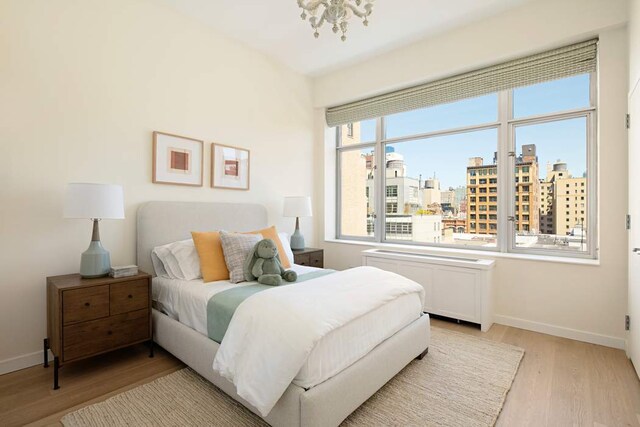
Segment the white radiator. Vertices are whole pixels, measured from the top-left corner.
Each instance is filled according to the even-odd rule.
[[[492,271],[496,262],[492,260],[477,259],[449,256],[441,256],[376,249],[362,251],[364,265],[371,266],[400,274],[422,285],[425,290],[425,302],[423,308],[425,312],[480,324],[482,332],[487,332],[493,323],[493,294]]]

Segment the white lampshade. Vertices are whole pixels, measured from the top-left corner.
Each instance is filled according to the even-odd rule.
[[[284,211],[283,215],[286,217],[308,217],[312,216],[312,212],[311,199],[309,196],[293,196],[291,197],[285,197],[284,202]]]
[[[103,184],[81,183],[69,183],[66,189],[64,209],[64,218],[110,219],[124,219],[124,210],[123,189],[121,185]]]

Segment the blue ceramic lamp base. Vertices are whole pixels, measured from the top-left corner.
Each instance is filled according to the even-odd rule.
[[[110,254],[101,244],[99,235],[98,220],[94,218],[93,223],[93,231],[92,240],[87,250],[81,255],[80,275],[84,278],[91,278],[102,277],[108,275],[110,270]]]
[[[299,219],[300,218],[296,217],[296,226],[295,231],[292,235],[290,239],[290,246],[292,250],[300,250],[305,249],[305,241],[303,236],[300,232],[299,227]]]

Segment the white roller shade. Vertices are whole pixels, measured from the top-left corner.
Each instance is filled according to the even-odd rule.
[[[397,113],[455,101],[542,82],[595,71],[597,58],[597,39],[594,39],[515,60],[413,87],[326,109],[327,124],[331,127]]]

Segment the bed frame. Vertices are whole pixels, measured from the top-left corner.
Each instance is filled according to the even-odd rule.
[[[307,389],[291,384],[269,414],[262,418],[272,426],[336,426],[416,357],[421,358],[426,354],[430,340],[429,316],[425,314],[380,344],[360,360],[333,377],[314,387]],[[248,231],[267,227],[267,213],[264,206],[255,204],[207,203],[195,202],[147,202],[139,207],[137,215],[137,263],[141,270],[152,273],[153,269],[150,254],[153,247],[190,237],[190,231],[204,231],[225,229],[237,231]],[[153,310],[154,341],[250,410],[259,416],[257,409],[236,394],[235,386],[212,370],[212,366],[219,344],[203,335],[156,310]]]

